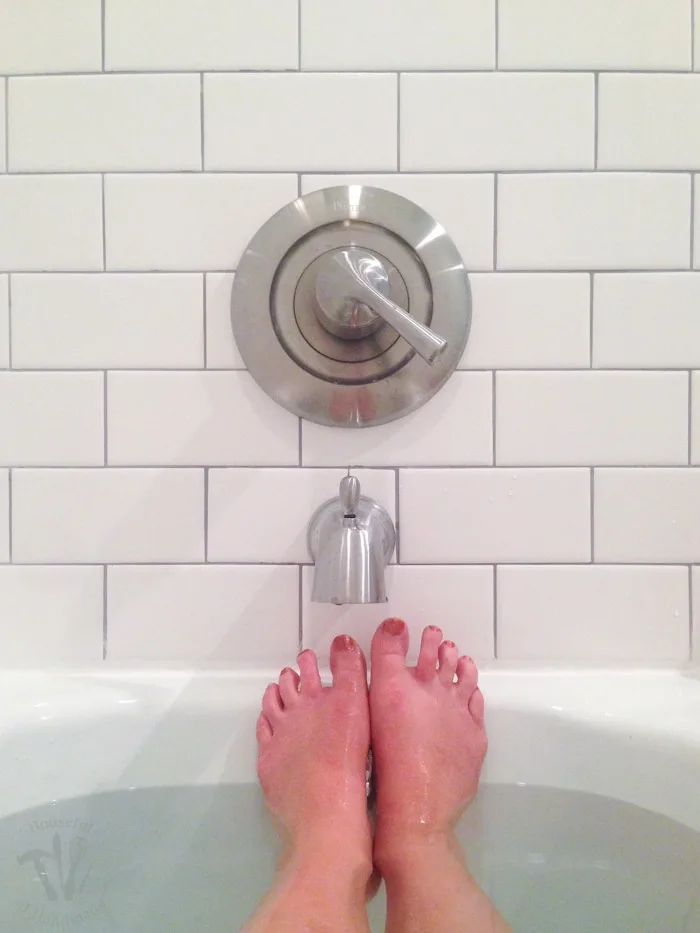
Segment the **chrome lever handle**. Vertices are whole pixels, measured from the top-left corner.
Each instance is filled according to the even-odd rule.
[[[369,251],[354,246],[334,252],[326,258],[317,276],[315,289],[317,301],[322,313],[322,322],[333,334],[351,339],[358,339],[372,333],[384,320],[397,331],[425,361],[432,365],[448,347],[446,340],[415,319],[388,297],[389,287],[388,275],[380,260]]]

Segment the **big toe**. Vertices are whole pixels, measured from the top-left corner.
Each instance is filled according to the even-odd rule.
[[[330,652],[330,664],[333,677],[333,684],[335,688],[355,692],[367,690],[367,674],[365,657],[359,646],[353,639],[346,635],[340,635],[333,640]]]
[[[396,618],[391,618],[384,621],[379,627],[373,637],[371,649],[372,674],[404,668],[409,642],[408,629],[404,621]]]

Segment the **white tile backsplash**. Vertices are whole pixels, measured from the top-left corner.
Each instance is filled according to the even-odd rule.
[[[700,563],[700,469],[669,469],[637,468],[639,469],[596,470],[594,482],[595,500],[594,535],[596,560],[603,563]]]
[[[79,466],[102,465],[104,461],[104,387],[102,373],[36,373],[0,371],[0,464],[8,466]]]
[[[427,4],[419,0],[354,0],[351,8],[342,0],[300,0],[301,26],[301,67],[306,70],[378,70],[491,69],[495,63],[495,0],[472,0],[468,3],[440,0]]]
[[[277,405],[260,389],[247,372],[114,372],[109,374],[107,385],[107,455],[109,465],[201,466],[297,465],[299,453],[298,418]]]
[[[98,175],[44,175],[26,176],[6,174],[0,176],[0,271],[81,271],[85,270],[96,271],[103,269],[103,237],[101,179]]]
[[[303,568],[303,647],[314,649],[323,663],[328,664],[330,642],[335,635],[350,631],[368,656],[373,633],[381,621],[390,616],[404,618],[408,624],[411,640],[408,659],[414,664],[417,657],[422,629],[427,625],[439,625],[445,638],[455,641],[461,654],[468,654],[478,662],[491,662],[494,657],[494,591],[492,567],[440,566],[411,567],[396,565],[387,569],[388,602],[384,604],[336,606],[311,602],[313,567]]]
[[[700,654],[700,566],[691,568],[692,603],[693,611],[691,623],[692,629],[692,653],[695,660]]]
[[[493,458],[492,405],[492,374],[460,372],[455,374],[433,399],[413,413],[388,424],[357,429],[333,428],[302,421],[302,461],[305,466],[421,466],[442,465],[455,466],[492,464]]]
[[[265,220],[297,195],[297,176],[285,174],[173,174],[118,174],[105,176],[105,213],[107,266],[109,270],[140,271],[162,270],[171,271],[224,270],[234,268],[249,240]]]
[[[686,567],[563,566],[541,567],[511,567],[499,568],[497,586],[498,614],[498,659],[511,662],[620,663],[681,663],[689,659],[689,601],[688,572]]]
[[[690,178],[685,174],[641,173],[504,174],[498,181],[498,240],[497,263],[499,269],[680,269],[689,267],[690,209]]]
[[[268,566],[181,565],[177,566],[115,566],[108,569],[107,598],[109,629],[108,661],[116,664],[167,667],[217,667],[224,666],[255,667],[284,666],[293,662],[299,646],[299,569],[294,566]]]
[[[476,273],[470,277],[472,296],[472,324],[468,343],[460,368],[493,369],[559,369],[588,367],[590,358],[590,275],[583,273]]]
[[[474,563],[589,562],[591,553],[590,502],[590,479],[588,470],[578,469],[479,469],[451,470],[404,470],[400,472],[400,493],[401,561],[407,563]]]
[[[261,171],[284,171],[395,170],[397,166],[397,76],[390,74],[215,74],[204,77],[204,98],[205,167],[210,170]]]
[[[12,275],[12,343],[13,365],[20,369],[43,369],[202,368],[204,358],[203,313],[203,287],[201,274],[174,273],[170,274],[32,274]]]
[[[693,60],[691,0],[358,0],[350,6],[332,0],[0,0],[0,615],[6,628],[0,666],[102,665],[170,667],[271,667],[293,662],[301,635],[325,660],[332,635],[347,630],[368,647],[372,629],[386,614],[406,615],[415,656],[421,626],[434,621],[480,662],[515,664],[683,664],[690,640],[689,579],[695,577],[696,657],[700,624],[700,493],[700,0],[695,0],[696,49]],[[367,429],[334,429],[300,421],[267,398],[249,375],[231,334],[231,289],[240,256],[261,224],[301,193],[351,183],[381,187],[417,202],[453,237],[471,281],[473,326],[459,370],[425,407],[394,423]],[[311,604],[307,526],[316,507],[334,495],[349,465],[397,521],[397,548],[388,572],[388,604],[342,608]]]
[[[198,75],[83,75],[15,78],[9,79],[9,169],[18,172],[193,170],[201,168],[200,118],[200,81]]]
[[[530,372],[501,372],[496,378],[496,464],[501,465],[589,465],[686,464],[688,451],[688,377],[686,373],[612,372],[574,372],[570,373]]]
[[[499,64],[500,68],[620,70],[688,70],[691,66],[690,4],[684,0],[539,0],[499,0]]]
[[[28,469],[12,471],[12,511],[13,559],[19,563],[106,563],[201,562],[204,557],[204,471],[196,469]]]
[[[700,366],[700,273],[682,273],[597,274],[594,281],[593,324],[593,366],[603,368],[630,367],[668,369]]]
[[[294,69],[298,67],[298,5],[296,0],[257,0],[253,3],[228,0],[105,0],[105,68],[110,70],[157,71],[191,71],[251,69],[274,70]]]
[[[699,75],[647,74],[634,75],[616,74],[602,74],[599,82],[598,167],[607,169],[700,169],[700,80]]]
[[[0,571],[0,636],[3,646],[2,667],[28,668],[60,665],[70,667],[94,666],[102,662],[103,655],[103,607],[104,569],[98,566],[86,567],[54,566],[33,567],[25,566],[1,566]]]
[[[210,469],[209,474],[208,519],[208,559],[213,562],[311,563],[307,542],[307,528],[312,515],[326,501],[337,496],[340,482],[346,470],[260,469]],[[395,521],[396,478],[394,470],[359,470],[353,471],[360,481],[361,493],[378,501]]]
[[[99,71],[101,67],[101,0],[71,0],[69,12],[63,0],[5,0],[0,5],[0,73],[43,73]]]
[[[407,171],[466,170],[586,169],[594,166],[594,75],[574,74],[509,74],[493,72],[482,74],[410,74],[401,76],[401,122],[400,147],[402,168]]]

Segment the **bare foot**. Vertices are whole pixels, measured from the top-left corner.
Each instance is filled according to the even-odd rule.
[[[358,645],[347,635],[334,639],[331,650],[332,688],[322,686],[315,654],[309,650],[302,652],[298,659],[301,676],[288,667],[282,671],[278,683],[269,685],[263,697],[263,709],[257,724],[259,778],[269,810],[282,831],[287,850],[285,861],[297,856],[318,856],[326,851],[330,860],[341,849],[344,856],[371,870],[371,834],[367,811],[365,773],[370,734],[365,658]]]
[[[477,668],[469,657],[459,657],[455,643],[442,640],[442,631],[433,625],[424,630],[418,662],[416,668],[407,668],[405,662],[409,639],[406,623],[397,619],[388,619],[380,626],[373,639],[370,697],[372,744],[377,785],[377,842],[380,848],[394,835],[408,833],[449,834],[476,793],[487,744],[484,722],[483,696],[477,686]]]

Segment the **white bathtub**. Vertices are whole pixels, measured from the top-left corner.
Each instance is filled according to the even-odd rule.
[[[176,933],[218,933],[235,929],[268,880],[275,853],[256,792],[254,724],[267,675],[114,672],[94,674],[4,673],[0,678],[0,929],[15,933],[51,929],[122,933]],[[486,804],[464,829],[478,873],[518,931],[623,933],[700,933],[700,680],[677,672],[486,672],[482,676],[491,745],[484,774]],[[614,875],[617,902],[608,917],[601,905]],[[542,792],[518,797],[534,786],[597,796]],[[483,856],[479,844],[507,848]],[[619,889],[620,878],[631,878],[629,890]],[[145,789],[198,788],[189,792]]]

